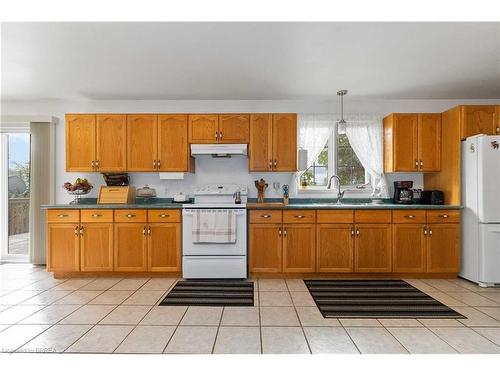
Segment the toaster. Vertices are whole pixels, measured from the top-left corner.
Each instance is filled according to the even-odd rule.
[[[421,194],[421,199],[420,199],[422,204],[439,205],[444,205],[444,193],[443,191],[435,190],[423,190]]]

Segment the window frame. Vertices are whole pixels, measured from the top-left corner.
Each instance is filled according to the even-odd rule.
[[[338,129],[338,124],[335,122],[333,131],[329,137],[327,142],[328,146],[328,164],[327,168],[328,178],[335,174],[337,170],[338,149],[337,145]],[[359,197],[363,196],[370,197],[372,192],[371,178],[365,169],[365,182],[362,189],[355,187],[359,185],[342,185],[341,187],[342,191],[346,191],[346,194],[355,195]],[[338,193],[338,189],[336,187],[329,189],[325,186],[307,186],[307,188],[302,188],[300,181],[301,174],[296,178],[297,188],[297,192],[299,195],[312,194],[325,194]]]

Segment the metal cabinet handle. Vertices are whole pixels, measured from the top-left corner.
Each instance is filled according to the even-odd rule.
[[[95,165],[98,170],[99,168],[99,160],[96,160]]]
[[[424,227],[424,232],[423,230],[424,235],[427,235],[428,234],[427,227]]]
[[[418,169],[418,161],[419,160],[415,159],[415,168]]]
[[[151,228],[149,225],[147,232],[148,235],[151,235]]]
[[[415,218],[415,216],[413,215],[406,215],[403,217],[411,219]]]
[[[499,134],[500,134],[500,127],[496,127],[496,133]]]
[[[277,166],[277,161],[278,160],[274,159],[274,168],[278,167]]]
[[[79,226],[76,226],[74,232],[77,237],[79,233]]]
[[[154,169],[158,168],[156,166],[156,160],[153,160],[153,169]]]
[[[161,218],[165,218],[171,216],[167,214],[161,214],[159,215]]]
[[[269,169],[272,169],[272,161],[270,158],[269,163]]]
[[[91,166],[94,170],[95,166],[95,162],[93,159],[91,162]]]
[[[215,131],[215,139],[217,142],[218,138],[218,131]]]
[[[271,216],[272,215],[264,214],[266,215],[261,215],[262,218],[270,218]]]
[[[360,233],[359,229],[356,229],[356,236],[358,237]]]
[[[351,237],[354,237],[355,231],[354,232],[354,227],[351,227]]]
[[[126,217],[128,218],[132,218],[136,216],[135,214],[127,214]]]
[[[143,232],[143,235],[146,235],[146,231],[147,229],[145,225],[143,228],[142,234]]]
[[[448,218],[448,215],[446,214],[441,214],[443,215],[438,215],[443,218]]]
[[[420,160],[420,168],[423,168],[423,162],[424,161]]]
[[[286,227],[285,226],[283,233],[285,238],[287,235],[287,231]]]
[[[300,219],[306,217],[305,215],[296,215],[293,217]]]
[[[428,231],[428,232],[431,237],[433,233],[431,228],[429,226]]]
[[[159,169],[161,164],[159,159],[158,161],[157,159],[157,168]]]
[[[83,235],[84,231],[84,227],[82,225],[79,230],[79,234],[82,235]]]
[[[93,213],[95,214],[90,215],[95,218],[100,217],[103,215],[101,214],[97,214]]]
[[[57,217],[60,218],[68,217],[70,215],[66,214],[58,214]]]
[[[279,237],[281,237],[282,233],[282,229],[280,227],[278,230]]]
[[[219,136],[219,140],[222,141],[223,137],[223,133],[224,132],[220,131]]]

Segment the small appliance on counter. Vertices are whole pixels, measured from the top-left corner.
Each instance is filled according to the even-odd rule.
[[[178,193],[180,194],[175,194],[173,197],[173,202],[178,203],[189,203],[190,201],[190,200],[187,194],[185,194],[182,192]]]
[[[413,204],[413,191],[412,189],[413,185],[413,181],[394,181],[394,195],[393,202],[396,204]]]
[[[435,190],[424,190],[421,195],[421,199],[420,200],[422,204],[439,205],[444,205],[444,195],[443,191]]]
[[[156,190],[152,188],[151,188],[146,184],[145,186],[136,190],[136,197],[139,198],[143,198],[145,199],[152,198],[156,197]]]
[[[413,201],[415,204],[419,204],[422,203],[422,189],[412,189],[413,191]]]

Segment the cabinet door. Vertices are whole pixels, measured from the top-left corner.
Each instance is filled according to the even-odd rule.
[[[282,272],[282,228],[281,224],[249,224],[249,272]]]
[[[81,225],[81,271],[113,271],[113,223],[86,223]]]
[[[296,114],[273,114],[273,170],[280,172],[296,172],[297,168],[297,118]]]
[[[127,167],[126,158],[126,141],[127,137],[126,124],[126,115],[115,114],[113,115],[96,115],[96,169],[101,172],[118,172],[125,171]]]
[[[188,141],[188,128],[187,115],[158,115],[158,158],[157,162],[159,171],[178,172],[188,172],[190,164],[190,153]]]
[[[434,224],[428,226],[427,247],[427,271],[431,272],[439,273],[460,272],[460,224]]]
[[[219,115],[219,143],[232,143],[243,144],[249,142],[249,115],[239,114],[233,114],[229,115]]]
[[[144,223],[114,223],[114,271],[147,271],[147,225]]]
[[[157,115],[127,115],[127,171],[156,171],[157,149]]]
[[[249,171],[268,171],[272,170],[272,115],[268,114],[256,114],[250,116],[250,130],[249,153]]]
[[[156,223],[154,224],[149,224],[148,231],[148,271],[171,272],[176,272],[181,270],[181,227],[179,223]]]
[[[94,171],[94,161],[96,158],[96,119],[94,114],[68,114],[65,116],[66,144],[66,171],[71,172]]]
[[[355,245],[355,272],[391,272],[392,268],[391,235],[391,224],[356,224]]]
[[[317,240],[316,244],[317,262],[317,272],[353,272],[353,247],[354,243],[353,239],[354,227],[350,224],[317,224]]]
[[[493,135],[497,134],[496,130],[497,126],[496,121],[496,110],[495,106],[479,105],[461,106],[461,138],[464,139],[472,135],[481,134]]]
[[[500,134],[500,105],[496,106],[496,121],[495,134]]]
[[[51,272],[76,272],[80,270],[79,245],[79,223],[65,223],[63,224],[48,224],[47,261],[47,269]]]
[[[314,272],[315,270],[316,251],[315,240],[315,224],[285,224],[283,230],[283,272]]]
[[[425,224],[393,224],[393,272],[426,272],[426,267]]]
[[[218,115],[214,114],[207,114],[203,115],[201,114],[199,115],[189,115],[189,143],[218,143]]]
[[[418,122],[418,148],[419,170],[425,172],[436,172],[440,170],[441,154],[441,114],[420,114]]]
[[[393,135],[393,171],[397,172],[418,171],[418,114],[394,114]]]

